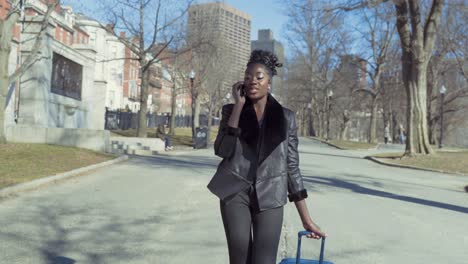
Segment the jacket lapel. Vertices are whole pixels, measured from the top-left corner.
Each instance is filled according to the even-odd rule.
[[[262,129],[264,134],[260,145],[261,147],[259,151],[259,159],[258,164],[262,163],[273,151],[278,145],[286,139],[286,123],[283,108],[269,93],[264,114],[263,127]],[[255,153],[257,151],[260,129],[254,108],[252,102],[247,98],[246,102],[242,111],[239,123],[242,132],[241,137]]]
[[[286,119],[285,119],[283,107],[269,94],[265,112],[264,115],[264,121],[263,125],[264,135],[259,157],[259,164],[263,162],[274,150],[277,146],[281,144],[286,138]]]

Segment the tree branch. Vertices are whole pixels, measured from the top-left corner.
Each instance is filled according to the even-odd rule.
[[[34,64],[36,60],[36,56],[38,53],[42,44],[43,39],[46,34],[49,23],[49,19],[56,6],[60,4],[60,0],[56,0],[48,5],[48,8],[46,12],[42,23],[41,28],[31,50],[31,52],[24,62],[17,68],[13,74],[9,76],[9,83],[11,83],[15,80]]]
[[[360,89],[353,90],[352,93],[363,92],[367,93],[374,97],[377,96],[377,92],[374,90],[373,89],[359,88]]]
[[[396,26],[397,24],[397,29],[399,33],[400,39],[401,44],[404,52],[410,52],[411,40],[411,35],[409,27],[408,14],[408,9],[407,2],[405,1],[401,1],[397,3],[395,1],[395,10],[397,15]]]
[[[158,5],[156,11],[155,24],[154,29],[153,38],[151,43],[146,51],[146,53],[150,49],[155,45],[157,38],[158,30],[159,17],[161,5],[161,0],[158,0]]]
[[[173,39],[173,37],[171,37],[171,39],[167,42],[165,44],[156,54],[154,54],[152,59],[145,64],[147,65],[142,65],[143,69],[143,71],[146,71],[151,65],[154,61],[158,60],[159,55],[169,46]]]
[[[329,8],[325,8],[324,10],[329,12],[331,11],[335,11],[339,10],[346,11],[346,12],[364,8],[371,8],[376,6],[382,3],[388,2],[390,0],[371,0],[367,1],[357,1],[353,3],[346,5],[340,5]],[[308,10],[311,11],[318,11],[316,10]]]
[[[428,52],[432,51],[434,45],[437,29],[440,22],[441,15],[444,2],[444,0],[434,0],[432,4],[431,10],[426,22],[424,29],[424,48],[426,52]]]

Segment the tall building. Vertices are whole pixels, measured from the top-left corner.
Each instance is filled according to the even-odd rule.
[[[221,2],[208,3],[192,5],[188,12],[188,24],[187,33],[189,42],[192,44],[196,43],[196,38],[200,39],[200,35],[208,36],[205,41],[210,41],[223,53],[223,64],[228,66],[226,72],[223,76],[223,86],[228,92],[232,84],[243,79],[244,71],[250,55],[251,48],[250,43],[251,19],[250,15],[225,4]]]
[[[341,61],[338,70],[335,74],[339,76],[345,80],[349,86],[350,90],[362,89],[367,87],[366,72],[367,62],[363,59],[355,55],[344,55],[340,57]]]
[[[284,63],[284,49],[282,43],[274,39],[273,32],[269,29],[262,29],[258,31],[258,40],[253,40],[251,43],[251,49],[253,50],[258,49],[270,51],[276,55],[281,63]],[[281,68],[277,69],[278,75],[273,78],[271,88],[271,92],[278,96],[282,95],[283,78],[284,80],[283,69]]]

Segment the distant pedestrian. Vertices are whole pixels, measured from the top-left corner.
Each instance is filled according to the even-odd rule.
[[[160,124],[157,129],[156,133],[156,137],[157,137],[164,141],[165,143],[165,151],[172,150],[173,148],[173,146],[171,144],[171,139],[170,135],[167,134],[165,130],[165,126],[162,124]]]
[[[384,139],[386,145],[388,142],[389,137],[390,139],[390,128],[388,123],[385,127],[384,132]]]
[[[400,144],[405,144],[406,137],[406,133],[404,128],[402,124],[400,124],[399,127],[398,132]]]
[[[317,239],[327,235],[311,220],[306,203],[307,193],[299,167],[299,158],[297,128],[294,112],[283,107],[270,93],[271,80],[276,73],[276,68],[281,66],[276,55],[268,51],[253,50],[244,74],[244,80],[233,84],[232,93],[235,103],[223,106],[220,126],[214,146],[215,154],[223,158],[214,176],[208,185],[209,190],[219,197],[221,215],[226,235],[230,264],[244,264],[248,263],[267,264],[275,264],[283,221],[283,208],[289,196],[289,201],[294,202],[301,218],[303,227],[313,233],[307,237]]]

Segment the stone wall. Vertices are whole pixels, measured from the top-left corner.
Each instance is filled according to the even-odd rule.
[[[48,35],[43,41],[40,52],[41,56],[27,72],[21,77],[20,86],[20,94],[18,124],[29,126],[87,129],[95,130],[104,129],[105,93],[105,87],[94,81],[95,60],[94,59],[95,51],[84,45],[77,45],[72,48],[54,40],[52,36]],[[52,58],[54,53],[58,54],[82,66],[81,100],[57,94],[51,92],[52,64]],[[38,19],[31,18],[23,35],[23,39],[27,39],[35,35],[39,26]],[[25,42],[21,50],[23,61],[31,51],[32,43]]]

